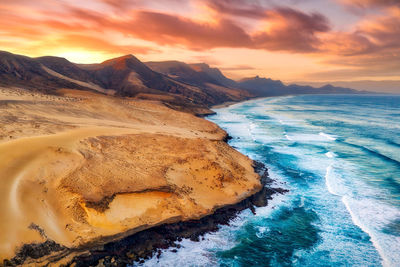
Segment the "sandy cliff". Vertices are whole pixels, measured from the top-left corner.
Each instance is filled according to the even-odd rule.
[[[237,202],[257,192],[261,187],[259,176],[254,172],[251,160],[234,150],[223,141],[226,133],[213,123],[189,114],[172,110],[156,101],[146,101],[115,98],[82,91],[63,90],[61,97],[29,93],[21,90],[0,88],[0,209],[2,216],[0,223],[0,259],[12,258],[24,244],[52,240],[64,247],[71,248],[80,248],[110,241],[162,223],[199,218],[211,213],[217,208]],[[27,259],[25,263],[46,262],[46,257],[40,259]]]

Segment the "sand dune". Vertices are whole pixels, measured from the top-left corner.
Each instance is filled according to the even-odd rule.
[[[234,150],[222,141],[226,133],[212,123],[189,114],[171,110],[157,102],[112,98],[86,92],[65,91],[69,96],[60,97],[39,95],[16,90],[1,89],[0,94],[0,162],[0,209],[2,216],[0,223],[0,259],[11,258],[23,244],[53,240],[63,246],[71,248],[104,243],[161,223],[198,218],[210,213],[218,207],[237,202],[260,189],[259,176],[254,173],[251,160]],[[28,259],[26,263],[33,263],[44,260]]]

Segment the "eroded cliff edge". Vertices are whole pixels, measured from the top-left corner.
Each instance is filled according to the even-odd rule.
[[[253,161],[238,152],[225,143],[226,133],[215,124],[190,114],[172,110],[156,101],[144,101],[103,96],[91,93],[63,90],[60,97],[35,94],[2,88],[0,100],[0,171],[2,180],[0,205],[3,218],[0,222],[0,259],[11,259],[29,244],[43,244],[48,247],[48,255],[24,258],[23,263],[44,264],[55,259],[59,264],[67,262],[89,248],[98,246],[162,224],[193,220],[212,214],[216,209],[240,202],[261,190],[262,186],[259,175],[254,171]]]

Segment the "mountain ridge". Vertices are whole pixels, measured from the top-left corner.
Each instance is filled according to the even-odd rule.
[[[93,64],[76,64],[62,57],[46,56],[33,58],[4,51],[0,51],[0,86],[19,86],[32,90],[56,94],[59,89],[71,89],[95,91],[100,93],[122,97],[135,97],[148,99],[159,100],[173,108],[180,109],[184,106],[191,110],[198,108],[202,109],[226,102],[236,102],[258,97],[263,97],[296,94],[347,93],[364,93],[353,89],[327,85],[316,88],[310,86],[293,84],[285,85],[281,81],[264,78],[257,76],[236,81],[225,76],[218,68],[214,68],[205,63],[188,63],[177,61],[160,61],[142,62],[135,56],[130,54],[107,60],[101,63]]]

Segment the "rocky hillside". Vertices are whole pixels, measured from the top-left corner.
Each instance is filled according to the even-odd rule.
[[[203,63],[195,64],[189,64],[177,61],[151,62],[144,63],[132,55],[128,55],[108,60],[98,64],[75,64],[63,58],[47,56],[45,57],[33,58],[0,51],[0,86],[11,86],[54,94],[61,89],[73,89],[95,91],[103,94],[144,99],[158,100],[172,108],[199,114],[210,114],[208,107],[230,101],[241,101],[254,97],[275,96],[297,94],[352,93],[360,93],[355,90],[328,85],[316,88],[310,86],[286,85],[280,81],[257,77],[244,79],[237,82],[224,76],[220,70]]]
[[[248,92],[239,89],[228,88],[222,83],[218,82],[209,75],[204,75],[194,70],[182,79],[152,69],[132,55],[111,59],[99,64],[75,64],[63,58],[46,56],[46,57],[33,58],[0,51],[0,85],[21,87],[37,91],[44,91],[48,93],[55,93],[62,88],[95,91],[110,95],[134,97],[160,100],[174,106],[185,106],[196,105],[200,107],[204,107],[228,101],[239,101],[252,97]],[[221,78],[225,77],[220,73]]]

